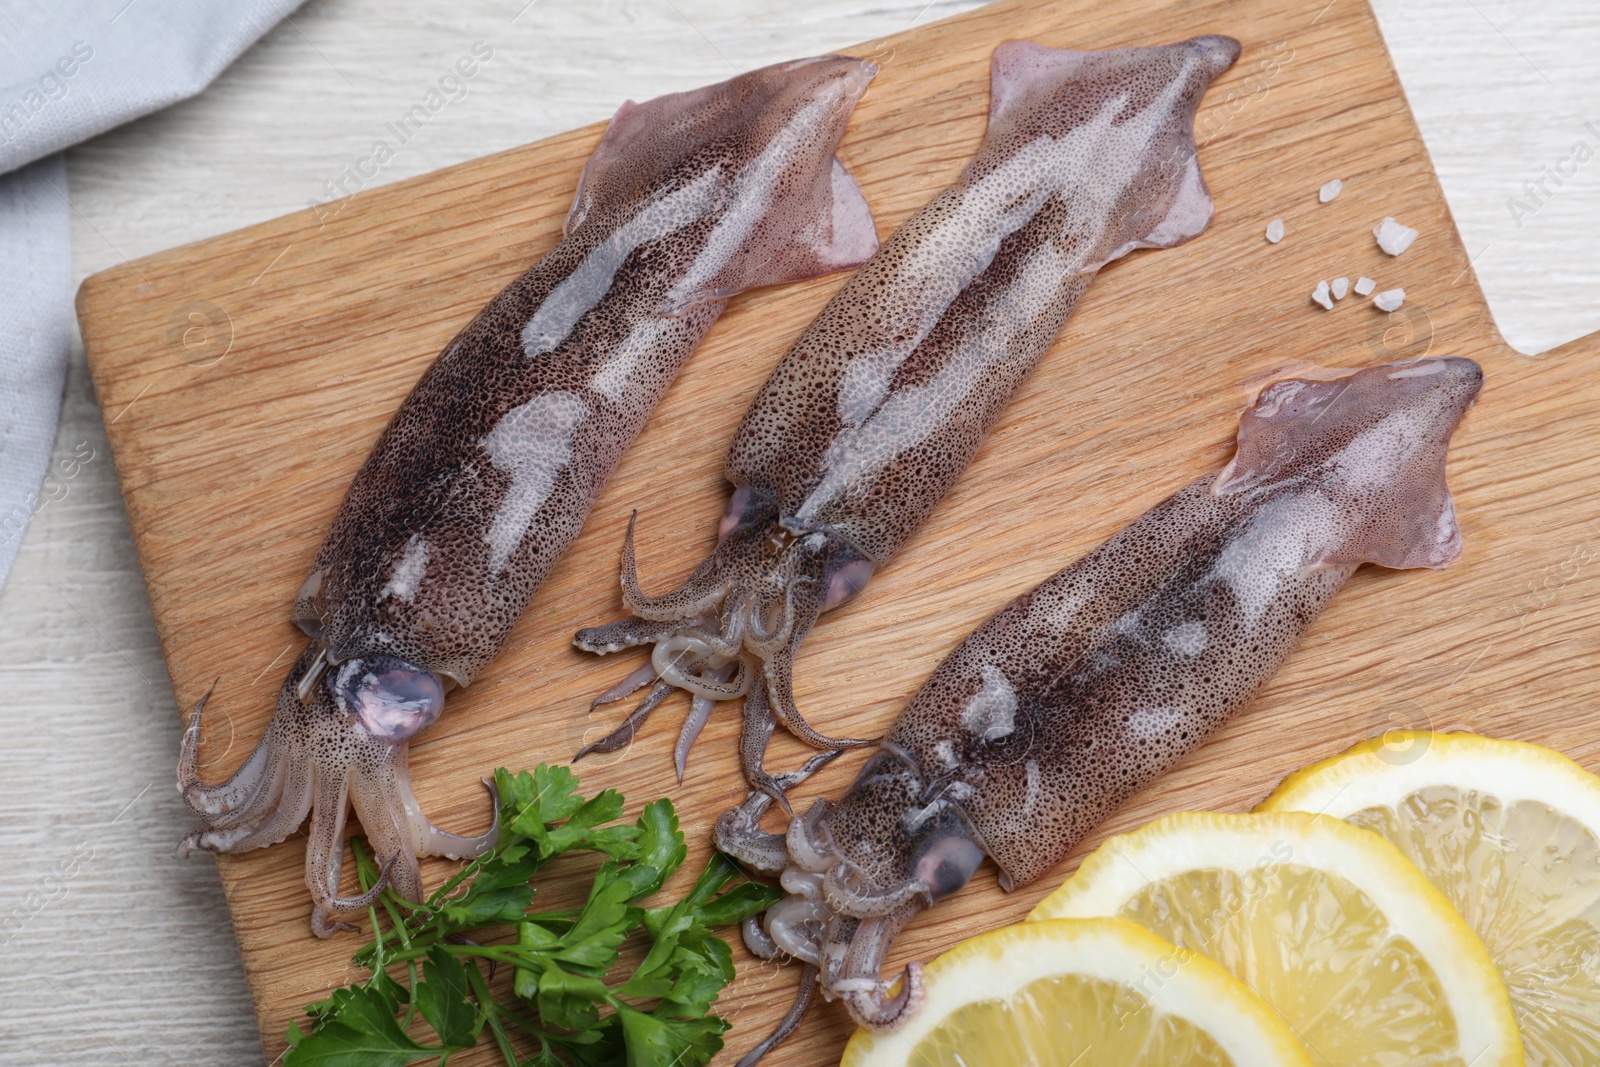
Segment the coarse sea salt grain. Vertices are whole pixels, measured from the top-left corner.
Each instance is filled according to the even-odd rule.
[[[1376,284],[1374,280],[1364,276],[1360,276],[1354,286],[1355,293],[1361,296],[1366,296],[1370,294],[1374,291]]]
[[[1392,312],[1401,307],[1404,301],[1405,294],[1403,288],[1397,288],[1379,293],[1373,297],[1373,303],[1379,309],[1385,312]]]
[[[1271,243],[1275,244],[1280,242],[1284,238],[1285,228],[1282,218],[1270,221],[1266,229],[1266,239]]]
[[[1332,294],[1335,300],[1342,300],[1347,294],[1349,287],[1349,279],[1346,277],[1340,277],[1333,280],[1331,287]]]
[[[1328,310],[1332,310],[1333,302],[1330,296],[1329,282],[1325,280],[1319,282],[1311,297],[1313,301]]]
[[[1418,236],[1418,231],[1399,223],[1392,217],[1386,217],[1373,231],[1379,247],[1390,256],[1398,256],[1407,250]]]
[[[1319,191],[1319,198],[1321,203],[1327,203],[1333,200],[1339,195],[1342,190],[1342,181],[1338,179],[1334,179],[1323,185]]]

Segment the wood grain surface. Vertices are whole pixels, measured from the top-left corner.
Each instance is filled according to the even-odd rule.
[[[1472,356],[1489,372],[1483,399],[1457,437],[1449,469],[1467,545],[1463,560],[1443,573],[1359,572],[1262,696],[1209,744],[1125,808],[1043,881],[1007,896],[988,872],[904,933],[890,963],[931,956],[958,937],[1019,918],[1102,837],[1176,808],[1244,809],[1291,769],[1393,725],[1457,727],[1545,742],[1600,768],[1593,610],[1596,582],[1600,340],[1584,339],[1535,359],[1515,354],[1496,334],[1370,12],[1363,6],[1271,2],[1000,4],[853,50],[883,65],[841,148],[887,233],[953,177],[982,134],[989,50],[1009,36],[1074,48],[1153,43],[1201,32],[1231,32],[1246,45],[1240,62],[1201,108],[1202,162],[1218,206],[1212,230],[1180,250],[1137,254],[1105,271],[949,500],[865,595],[817,628],[797,668],[797,698],[821,730],[878,733],[952,644],[1003,602],[1078,556],[1175,488],[1226,460],[1237,413],[1250,388],[1305,360],[1335,367],[1432,353]],[[480,305],[553,244],[581,163],[599,135],[593,127],[352,197],[334,218],[298,214],[120,266],[88,279],[79,297],[81,325],[166,661],[183,708],[221,674],[202,764],[211,778],[232,770],[261,730],[298,638],[288,608],[349,479],[422,368]],[[482,825],[482,771],[566,759],[618,713],[587,713],[588,697],[636,664],[635,658],[592,659],[569,648],[573,629],[617,616],[616,555],[630,508],[640,509],[639,562],[647,589],[676,583],[711,545],[724,497],[720,468],[728,435],[766,372],[842,278],[741,296],[719,323],[620,468],[576,546],[550,577],[499,659],[413,749],[417,795],[440,824],[467,832]],[[302,1005],[352,974],[353,939],[319,942],[308,933],[301,838],[220,864],[269,1059]],[[579,764],[586,788],[620,787],[636,805],[665,793],[678,803],[700,864],[711,819],[740,796],[732,707],[709,725],[680,788],[671,773],[672,712],[665,708],[629,751]],[[740,948],[741,973],[723,1001],[736,1055],[785,1010],[795,975],[748,961]],[[1351,297],[1328,313],[1306,299],[1318,279],[1339,272],[1406,287],[1407,307],[1390,317]],[[827,1006],[770,1063],[819,1064],[835,1058],[848,1031],[841,1010]],[[1424,234],[1399,260],[1378,251],[1369,229],[1390,213]],[[809,782],[804,794],[842,790],[860,764],[858,753]],[[1346,183],[1340,199],[1320,206],[1315,190],[1334,173]],[[1281,246],[1260,237],[1272,217],[1289,225]],[[797,761],[799,745],[774,745],[775,764]]]

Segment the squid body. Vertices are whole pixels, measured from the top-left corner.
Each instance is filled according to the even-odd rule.
[[[649,597],[637,585],[630,528],[623,561],[623,602],[633,617],[578,633],[579,647],[601,654],[653,644],[652,661],[596,700],[597,705],[654,683],[643,702],[612,734],[584,751],[619,749],[675,685],[695,695],[675,752],[680,778],[687,753],[718,699],[745,697],[742,762],[751,783],[781,800],[781,784],[763,769],[764,751],[778,723],[818,748],[835,749],[869,742],[826,737],[808,725],[795,705],[791,679],[796,651],[820,614],[853,596],[911,537],[965,469],[1017,386],[1047,349],[1099,268],[1138,247],[1173,247],[1205,230],[1213,207],[1196,160],[1192,120],[1204,91],[1237,57],[1240,45],[1230,38],[1210,35],[1169,46],[1098,52],[1062,51],[1019,40],[1001,45],[993,56],[989,126],[981,146],[958,180],[901,227],[841,289],[777,365],[736,431],[725,471],[735,489],[721,523],[719,545],[679,589]]]
[[[1114,807],[1200,743],[1272,675],[1334,593],[1363,562],[1394,568],[1444,567],[1458,556],[1462,543],[1444,473],[1448,439],[1481,388],[1482,372],[1470,359],[1442,358],[1344,372],[1329,380],[1284,379],[1264,390],[1240,423],[1235,458],[1220,472],[1183,488],[1084,558],[1018,598],[964,639],[907,705],[842,801],[819,800],[781,836],[762,833],[756,823],[771,798],[759,792],[717,822],[718,846],[751,868],[778,876],[789,895],[745,931],[752,950],[805,961],[802,996],[775,1041],[797,1023],[814,989],[843,1000],[858,1023],[882,1029],[916,1008],[921,990],[915,963],[895,991],[878,976],[890,942],[913,914],[961,888],[987,855],[996,862],[1007,890],[1039,878]]]
[[[469,684],[495,654],[551,566],[573,541],[606,480],[691,351],[736,293],[753,286],[807,277],[864,262],[878,244],[866,202],[833,154],[849,116],[876,69],[866,61],[830,55],[761,69],[714,86],[621,107],[586,166],[561,241],[545,258],[494,298],[443,350],[396,414],[350,488],[295,604],[294,620],[311,638],[280,691],[274,716],[255,750],[229,780],[210,786],[196,776],[201,700],[185,738],[178,787],[201,821],[183,847],[233,853],[281,841],[312,815],[306,860],[315,932],[325,936],[340,926],[331,916],[363,908],[376,894],[339,896],[345,810],[352,803],[392,886],[409,900],[422,898],[417,855],[474,855],[493,845],[495,831],[470,840],[434,828],[412,797],[407,762],[409,740],[439,716],[447,687]]]

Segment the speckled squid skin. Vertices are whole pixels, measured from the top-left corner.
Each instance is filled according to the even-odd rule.
[[[842,801],[823,801],[792,823],[781,850],[749,820],[761,805],[749,802],[719,822],[719,843],[757,868],[780,868],[791,896],[767,913],[766,943],[821,967],[821,990],[843,996],[859,1022],[885,1027],[916,1004],[915,971],[895,999],[877,977],[889,940],[916,911],[961,888],[987,854],[996,861],[1004,888],[1023,886],[1048,870],[1115,807],[1199,744],[1272,676],[1331,597],[1362,562],[1395,568],[1444,567],[1460,555],[1461,539],[1444,474],[1448,439],[1482,387],[1482,370],[1469,359],[1443,358],[1365,368],[1325,380],[1287,379],[1267,387],[1241,421],[1235,457],[1225,468],[1178,491],[1084,558],[1013,601],[961,642],[910,701]]]
[[[418,383],[357,475],[295,607],[296,622],[323,640],[334,663],[371,652],[399,656],[466,684],[492,659],[547,571],[572,543],[606,480],[691,352],[734,294],[749,287],[808,277],[860,263],[877,245],[866,202],[832,157],[846,120],[876,68],[861,59],[826,57],[774,66],[707,88],[621,108],[586,168],[562,241],[545,259],[504,290],[451,342]]]
[[[579,647],[602,653],[641,643],[671,641],[680,666],[724,667],[741,654],[740,684],[711,683],[657,660],[658,691],[674,680],[706,700],[753,693],[746,706],[744,766],[753,784],[773,790],[761,760],[776,720],[818,748],[861,743],[824,736],[808,727],[794,703],[790,671],[799,646],[818,615],[847,599],[917,531],[970,462],[1013,392],[1048,348],[1099,268],[1134,248],[1175,246],[1205,230],[1213,208],[1194,153],[1193,116],[1205,89],[1238,57],[1238,42],[1214,35],[1163,47],[1073,53],[1022,41],[1007,42],[993,54],[990,124],[978,153],[957,180],[896,232],[839,291],[774,370],[738,426],[726,473],[736,488],[716,551],[682,588],[661,597],[645,596],[634,583],[630,541],[624,565],[624,602],[636,618],[579,633]],[[616,747],[630,739],[639,715],[597,748]]]
[[[703,89],[622,105],[585,168],[561,241],[543,260],[505,288],[449,343],[405,400],[351,485],[294,606],[294,620],[312,639],[286,680],[272,721],[254,753],[230,781],[210,787],[195,774],[201,702],[185,740],[179,787],[201,820],[184,847],[236,852],[279,842],[312,815],[306,878],[315,902],[313,929],[324,936],[339,927],[329,916],[362,907],[367,897],[339,898],[339,861],[346,808],[353,804],[391,883],[404,897],[421,899],[416,855],[473,855],[492,845],[494,832],[469,840],[433,828],[411,795],[406,760],[409,739],[436,720],[450,684],[467,685],[497,653],[532,594],[575,537],[610,474],[695,346],[735,294],[750,287],[812,276],[863,262],[877,245],[865,199],[833,155],[852,110],[877,68],[863,60],[830,55],[772,66]]]

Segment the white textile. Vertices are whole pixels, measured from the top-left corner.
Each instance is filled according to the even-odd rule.
[[[5,0],[0,5],[0,583],[5,578],[31,514],[37,509],[54,439],[71,338],[70,206],[62,151],[73,144],[197,93],[268,29],[300,5],[301,0]]]

